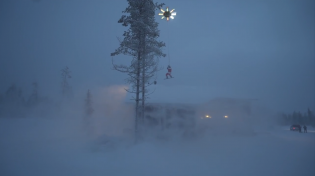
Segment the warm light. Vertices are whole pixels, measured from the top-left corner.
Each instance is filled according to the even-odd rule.
[[[208,115],[204,116],[207,118],[211,118],[212,117]]]
[[[159,9],[163,12],[162,14],[162,16],[165,11],[162,9]]]
[[[169,12],[171,13],[176,9],[173,9]]]
[[[226,116],[223,117],[228,118],[227,114]]]
[[[159,15],[163,15],[165,13],[159,13]]]

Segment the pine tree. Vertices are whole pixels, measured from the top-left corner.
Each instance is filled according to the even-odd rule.
[[[18,87],[14,84],[12,84],[8,89],[6,92],[5,99],[7,104],[10,104],[15,106],[19,106],[24,105],[25,101],[24,97],[23,97],[21,88],[16,88]]]
[[[71,78],[71,74],[70,76],[71,72],[70,70],[66,65],[66,68],[62,69],[61,71],[62,83],[61,81],[62,93],[63,97],[68,96],[69,96],[71,88],[70,87],[68,83],[68,79]]]
[[[304,123],[301,112],[298,112],[297,115],[298,119],[298,123],[301,124],[303,124]]]
[[[119,41],[120,45],[110,56],[115,56],[121,54],[131,56],[132,60],[130,65],[117,65],[113,63],[114,69],[120,72],[126,73],[129,77],[125,80],[131,87],[125,91],[136,94],[134,99],[136,103],[135,109],[136,113],[136,118],[135,129],[137,134],[139,120],[144,118],[144,111],[145,101],[148,97],[149,91],[148,86],[152,85],[151,80],[158,70],[158,59],[165,56],[160,48],[165,47],[165,43],[157,40],[159,36],[158,24],[155,20],[155,10],[161,8],[164,4],[153,3],[153,0],[127,0],[129,5],[123,12],[130,15],[122,15],[118,22],[129,29],[123,33],[124,39]]]
[[[22,92],[21,88],[19,88],[14,84],[12,84],[8,89],[5,94],[3,105],[4,105],[4,109],[6,112],[8,116],[22,116],[25,114],[21,111],[23,111],[25,107],[25,100],[22,94]]]
[[[93,114],[94,110],[92,107],[92,96],[90,92],[90,90],[88,90],[85,101],[85,112],[87,116],[91,116]]]

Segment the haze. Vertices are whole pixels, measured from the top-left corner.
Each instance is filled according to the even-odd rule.
[[[160,39],[167,44],[163,51],[169,55],[174,79],[164,80],[169,57],[160,58],[161,69],[154,80],[158,83],[150,88],[155,91],[147,101],[146,112],[141,138],[135,140],[135,117],[133,95],[126,92],[126,75],[113,70],[112,59],[117,63],[130,64],[130,57],[120,55],[113,58],[109,55],[120,45],[118,40],[127,29],[117,22],[128,5],[127,1],[39,0],[0,0],[0,175],[7,176],[103,175],[118,176],[178,176],[239,175],[243,176],[288,175],[315,175],[315,49],[315,0],[282,0],[264,1],[242,0],[216,0],[206,1],[172,0],[164,1],[166,7],[175,8],[177,15],[174,20],[167,22],[156,15],[156,19],[159,23]],[[67,67],[71,72],[71,76],[68,80],[71,92],[68,98],[63,97],[61,70]],[[306,125],[309,133],[304,133],[290,130],[292,124]],[[88,89],[91,94],[92,113],[87,113]]]

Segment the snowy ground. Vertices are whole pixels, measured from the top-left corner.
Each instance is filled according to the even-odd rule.
[[[289,176],[294,175],[315,176],[315,129],[309,128],[309,133],[301,133],[289,131],[285,128],[281,127],[267,128],[255,128],[255,135],[230,135],[210,134],[197,139],[169,141],[164,143],[154,142],[145,142],[135,145],[118,144],[102,151],[100,146],[89,141],[82,132],[78,121],[69,119],[65,120],[59,119],[11,119],[1,118],[0,123],[0,176],[106,176],[207,176],[211,175],[218,176],[267,176]]]

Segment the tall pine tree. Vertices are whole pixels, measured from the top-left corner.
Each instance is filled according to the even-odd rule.
[[[161,48],[165,46],[165,43],[157,40],[159,36],[158,24],[155,20],[155,10],[161,8],[164,4],[153,3],[153,0],[127,0],[129,5],[123,12],[129,15],[122,15],[118,22],[129,29],[123,33],[124,39],[119,41],[120,45],[110,56],[115,56],[121,54],[131,56],[132,60],[130,65],[117,65],[113,63],[114,69],[120,72],[126,73],[129,77],[125,80],[130,86],[130,88],[125,90],[130,93],[134,93],[135,97],[134,99],[136,103],[135,109],[136,113],[136,118],[135,129],[137,134],[139,122],[143,122],[145,102],[149,92],[148,88],[151,84],[152,79],[158,70],[158,59],[166,56],[163,53]]]

